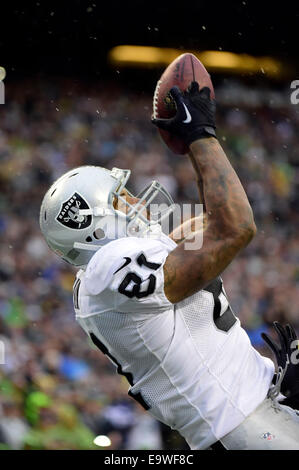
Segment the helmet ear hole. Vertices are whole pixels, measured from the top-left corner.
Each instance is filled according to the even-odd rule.
[[[89,235],[86,239],[86,242],[92,242],[92,239]]]
[[[96,229],[93,233],[94,238],[96,238],[98,240],[105,238],[105,233],[101,228],[97,228],[99,229]]]

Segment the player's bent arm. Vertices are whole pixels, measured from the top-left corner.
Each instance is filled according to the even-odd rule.
[[[239,179],[227,158],[218,141],[214,138],[205,138],[193,142],[190,146],[191,152],[190,156],[195,172],[202,178],[204,198],[207,214],[207,227],[203,234],[203,243],[200,249],[186,250],[184,241],[177,246],[168,256],[164,265],[164,292],[170,302],[176,303],[193,294],[207,285],[224,270],[242,248],[248,244],[256,233],[256,229],[251,208],[244,190]],[[193,240],[188,237],[188,243]]]

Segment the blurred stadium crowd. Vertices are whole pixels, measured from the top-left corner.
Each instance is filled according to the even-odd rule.
[[[23,83],[6,86],[6,104],[0,107],[0,281],[0,339],[5,345],[5,364],[0,365],[0,448],[21,449],[102,449],[93,443],[95,436],[107,435],[111,442],[109,449],[179,449],[188,448],[179,436],[150,418],[127,394],[127,382],[116,374],[114,366],[90,344],[86,335],[75,322],[71,294],[75,271],[49,251],[39,231],[38,218],[42,197],[53,180],[72,167],[88,164],[132,169],[131,190],[136,192],[152,179],[157,179],[167,187],[177,202],[198,202],[197,191],[192,167],[187,158],[171,154],[159,138],[157,130],[150,124],[151,98],[149,94],[133,92],[113,85],[94,86],[68,80],[54,82]],[[298,182],[299,114],[295,106],[266,90],[246,90],[241,84],[229,82],[216,89],[218,104],[217,121],[218,137],[231,160],[246,190],[253,208],[258,229],[257,237],[223,274],[226,290],[232,306],[257,349],[271,357],[260,340],[260,331],[271,331],[272,320],[291,322],[298,331],[299,323],[297,306],[299,273],[298,207],[299,203]]]

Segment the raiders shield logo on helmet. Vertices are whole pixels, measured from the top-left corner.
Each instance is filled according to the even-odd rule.
[[[79,210],[84,209],[89,209],[87,202],[78,193],[74,193],[67,201],[62,204],[62,207],[56,219],[60,223],[65,226],[72,229],[84,229],[90,225],[92,219],[91,215],[79,215]]]

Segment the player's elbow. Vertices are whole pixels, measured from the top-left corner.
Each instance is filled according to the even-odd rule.
[[[256,234],[257,230],[257,228],[253,217],[249,217],[241,221],[236,228],[235,232],[235,236],[237,240],[238,240],[241,247],[244,247],[248,245],[252,240]]]
[[[252,212],[250,207],[250,210],[243,211],[243,213],[236,217],[232,220],[226,220],[226,223],[222,225],[222,232],[223,238],[226,242],[226,244],[231,245],[235,247],[239,250],[247,246],[255,236],[257,229],[254,220]]]
[[[228,245],[239,246],[240,249],[249,244],[254,237],[257,231],[252,210],[248,202],[232,208],[228,207],[222,218],[215,218],[210,221],[209,226],[211,233],[223,239]]]
[[[252,240],[256,234],[257,229],[255,223],[249,225],[242,231],[242,235],[241,235],[244,242],[244,246],[247,246]]]

